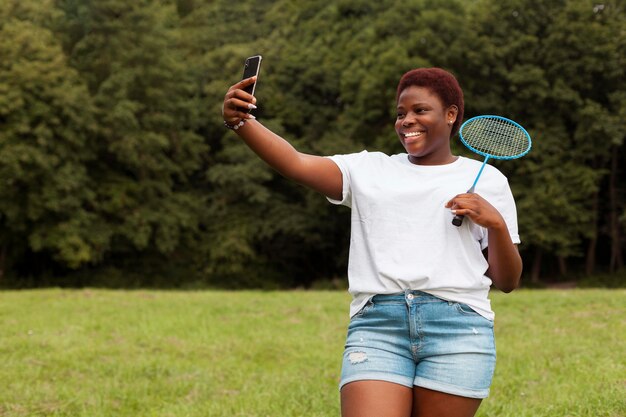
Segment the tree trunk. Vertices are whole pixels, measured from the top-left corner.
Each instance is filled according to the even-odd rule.
[[[533,259],[533,263],[531,273],[531,281],[533,284],[537,284],[540,282],[541,268],[542,252],[541,248],[537,247],[535,251],[535,255]]]
[[[591,276],[594,272],[596,264],[596,252],[598,237],[598,224],[599,212],[598,214],[599,206],[599,193],[600,192],[596,191],[593,196],[592,207],[593,212],[592,223],[593,221],[591,237],[587,247],[586,262],[585,272],[587,276]]]
[[[623,268],[624,263],[622,255],[621,240],[619,217],[620,215],[619,208],[617,184],[619,150],[614,144],[611,159],[611,168],[609,186],[610,212],[610,225],[611,247],[611,252],[609,269],[612,274],[617,270]]]
[[[566,258],[562,256],[558,256],[557,259],[558,260],[559,272],[561,276],[567,276],[567,262]]]
[[[4,277],[6,261],[6,254],[7,250],[6,249],[6,245],[2,245],[0,249],[0,281],[1,283]]]

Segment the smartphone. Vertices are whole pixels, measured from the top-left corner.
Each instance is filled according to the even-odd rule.
[[[242,79],[250,78],[250,77],[259,75],[260,67],[262,59],[262,55],[252,56],[247,58],[244,65],[244,70]],[[256,84],[256,82],[243,89],[243,90],[252,95],[254,95]]]

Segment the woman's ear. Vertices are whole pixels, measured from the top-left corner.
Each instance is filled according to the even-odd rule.
[[[453,125],[455,123],[458,113],[458,107],[455,105],[451,105],[447,110],[446,117],[447,115],[447,121],[449,125]]]

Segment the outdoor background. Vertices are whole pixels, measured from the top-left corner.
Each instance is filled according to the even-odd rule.
[[[348,317],[349,294],[345,291],[349,232],[349,210],[280,177],[256,158],[222,122],[220,107],[228,87],[241,79],[245,57],[261,53],[264,58],[257,90],[258,119],[305,152],[327,155],[362,151],[403,152],[393,129],[396,84],[403,73],[415,67],[440,66],[455,74],[465,91],[466,119],[477,114],[499,114],[526,126],[534,140],[532,153],[519,160],[493,163],[508,176],[517,202],[524,265],[523,288],[508,295],[492,292],[499,360],[490,396],[479,409],[479,417],[626,417],[626,146],[626,6],[623,0],[265,0],[0,0],[0,289],[0,417],[238,416],[245,417],[323,417],[339,415],[338,377]],[[453,152],[470,156],[454,137]]]
[[[225,0],[5,0],[0,3],[0,284],[15,288],[46,286],[281,288],[344,286],[349,242],[349,209],[330,205],[325,198],[284,179],[263,164],[222,123],[220,108],[226,89],[241,78],[245,57],[261,53],[264,59],[257,91],[258,119],[303,151],[323,155],[361,151],[403,152],[393,130],[395,88],[402,73],[415,67],[440,66],[454,73],[465,91],[466,119],[477,114],[498,114],[514,119],[527,128],[534,139],[532,153],[520,160],[493,163],[507,175],[517,202],[526,285],[564,280],[585,283],[590,275],[610,286],[624,282],[626,207],[626,20],[623,1],[557,0],[474,0],[470,1],[310,0],[239,1]],[[453,138],[454,151],[466,154],[458,138]]]

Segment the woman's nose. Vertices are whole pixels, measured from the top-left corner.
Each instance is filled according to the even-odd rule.
[[[407,113],[403,119],[402,124],[404,126],[409,126],[415,123],[416,120],[415,115],[416,114],[411,113]]]

